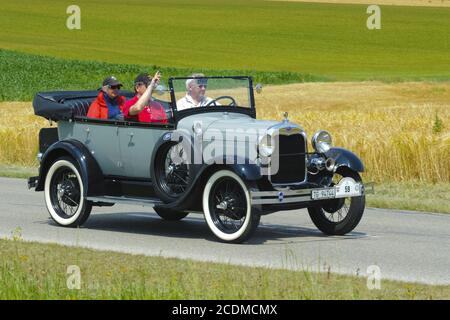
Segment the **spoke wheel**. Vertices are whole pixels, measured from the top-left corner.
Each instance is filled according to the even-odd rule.
[[[223,232],[230,234],[235,232],[241,228],[245,221],[247,209],[245,195],[244,191],[237,181],[229,177],[223,177],[216,182],[213,186],[209,200],[209,206],[214,224]]]
[[[311,218],[316,227],[324,233],[330,235],[344,235],[352,231],[357,226],[361,219],[365,208],[365,195],[361,196],[329,200],[320,206],[310,207],[308,211]],[[338,183],[343,177],[351,177],[357,182],[361,182],[362,180],[359,174],[347,168],[341,169],[333,176],[332,186]]]
[[[83,183],[78,168],[72,159],[64,157],[56,160],[49,169],[46,176],[44,191],[47,208],[53,220],[60,225],[71,227],[81,226],[86,221],[90,214],[92,207],[91,203],[85,200],[83,194]]]
[[[159,150],[154,162],[153,179],[156,183],[155,190],[160,198],[165,202],[171,202],[176,200],[186,192],[190,184],[191,178],[191,174],[189,166],[187,163],[186,154],[183,149],[181,143],[168,143]]]
[[[80,186],[78,182],[76,174],[68,167],[59,167],[56,171],[52,177],[52,181],[50,183],[50,194],[53,208],[61,217],[66,218],[72,217],[77,211],[79,207],[80,203]]]
[[[255,231],[259,223],[260,217],[259,213],[251,205],[249,188],[242,180],[242,179],[233,172],[228,170],[219,170],[212,175],[208,180],[205,186],[203,194],[203,208],[206,221],[210,229],[215,236],[222,241],[232,243],[240,243],[248,239]]]

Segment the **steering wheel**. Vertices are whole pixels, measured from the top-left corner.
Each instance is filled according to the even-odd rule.
[[[221,96],[212,100],[205,105],[205,107],[211,106],[212,105],[217,106],[216,102],[220,100],[227,99],[231,100],[231,103],[227,105],[230,106],[237,106],[237,104],[234,98],[230,96]]]

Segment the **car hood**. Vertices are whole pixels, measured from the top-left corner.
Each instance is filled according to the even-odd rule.
[[[179,121],[177,129],[180,129],[192,132],[193,125],[200,122],[205,139],[208,140],[208,136],[214,135],[214,133],[219,131],[224,133],[230,131],[231,135],[238,138],[238,141],[245,141],[246,137],[250,135],[261,135],[269,128],[279,123],[275,121],[259,120],[253,118],[247,115],[236,113],[222,112],[214,113],[206,113],[205,114],[186,117]],[[238,133],[236,136],[233,132]]]

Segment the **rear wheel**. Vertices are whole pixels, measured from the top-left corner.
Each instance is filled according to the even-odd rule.
[[[169,221],[177,221],[182,219],[186,217],[189,213],[187,212],[183,212],[169,209],[165,208],[155,207],[154,210],[162,219]]]
[[[324,233],[330,235],[344,235],[352,231],[357,226],[361,219],[365,208],[365,195],[354,197],[335,199],[328,201],[320,206],[310,207],[308,211],[311,218],[316,227]],[[337,171],[333,178],[333,185],[337,184],[342,179],[346,177],[352,178],[357,182],[363,181],[358,173],[347,168],[344,168]]]
[[[84,193],[83,182],[78,168],[73,159],[67,157],[63,157],[58,159],[52,164],[47,173],[44,186],[44,192],[47,209],[52,219],[58,224],[62,226],[71,227],[81,226],[88,218],[92,208],[92,204],[84,199]]]
[[[214,173],[208,180],[205,186],[203,194],[203,208],[206,221],[210,229],[215,236],[222,241],[232,243],[240,243],[246,240],[255,232],[260,220],[260,213],[251,206],[249,189],[239,176],[233,172],[228,170],[221,170]]]

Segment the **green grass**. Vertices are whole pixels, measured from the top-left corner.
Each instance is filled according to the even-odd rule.
[[[366,198],[366,205],[372,207],[421,211],[443,213],[450,213],[450,183],[442,183],[432,184],[417,182],[416,183],[412,182],[386,182],[386,183],[375,185],[375,194],[368,194]]]
[[[37,176],[39,173],[39,169],[35,167],[24,167],[16,165],[12,165],[0,164],[0,177],[21,178],[27,178],[33,176]]]
[[[187,76],[192,73],[201,71],[208,75],[248,75],[254,77],[255,82],[261,82],[265,84],[275,84],[299,82],[324,81],[326,78],[292,72],[271,72],[244,70],[219,70],[179,68],[164,67],[153,65],[119,64],[91,61],[72,60],[22,53],[1,49],[0,50],[0,101],[31,101],[36,92],[56,90],[94,90],[100,87],[103,80],[107,75],[114,75],[122,81],[125,89],[132,90],[133,81],[137,74],[145,71],[152,74],[157,70],[162,70],[164,82],[170,76]]]
[[[339,80],[381,79],[385,80],[424,79],[450,79],[450,8],[381,6],[382,30],[370,30],[366,29],[367,5],[320,4],[250,0],[243,1],[235,0],[157,0],[152,1],[136,0],[127,1],[111,0],[106,3],[98,0],[80,0],[75,3],[81,7],[81,30],[67,30],[66,25],[66,7],[72,3],[47,0],[32,0],[17,2],[0,0],[0,48],[73,59],[105,61],[115,63],[168,66],[198,69],[281,71],[299,72]],[[61,71],[55,67],[50,75],[54,76]]]
[[[448,299],[450,295],[450,286],[433,286],[381,280],[381,290],[368,290],[367,279],[363,277],[336,275],[331,272],[317,273],[301,271],[274,270],[263,268],[249,267],[157,257],[149,257],[93,250],[49,244],[43,244],[24,242],[20,240],[20,231],[15,230],[12,240],[0,240],[0,299],[200,299],[383,299]],[[68,290],[67,285],[68,277],[67,268],[72,265],[78,266],[81,272],[81,290]]]

